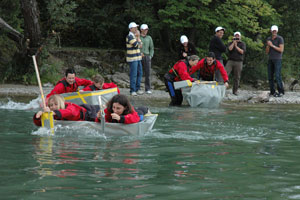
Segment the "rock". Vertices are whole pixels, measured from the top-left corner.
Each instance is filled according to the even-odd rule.
[[[100,61],[96,59],[98,58],[96,57],[86,57],[84,61],[89,67],[98,67],[100,65]]]
[[[74,68],[76,72],[76,73],[80,74],[80,72],[84,71],[85,67],[83,67],[79,65],[75,65]]]
[[[268,102],[269,100],[269,92],[267,91],[261,91],[256,95],[255,95],[250,99],[250,103],[259,103]]]

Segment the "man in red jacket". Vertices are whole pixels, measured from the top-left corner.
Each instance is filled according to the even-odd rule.
[[[177,81],[190,80],[191,82],[195,81],[189,74],[188,72],[190,68],[197,64],[199,60],[199,57],[195,55],[191,55],[193,56],[188,56],[187,59],[181,60],[176,63],[164,76],[165,80],[165,84],[171,98],[171,102],[170,102],[169,106],[179,106],[182,104],[183,98],[182,94],[181,89],[177,89],[177,90],[174,89],[174,85],[173,83]]]
[[[214,81],[215,79],[215,71],[218,70],[219,70],[221,74],[224,81],[224,84],[227,88],[228,86],[228,76],[226,71],[224,68],[224,67],[220,61],[216,60],[215,55],[213,52],[209,52],[206,58],[205,58],[201,60],[194,66],[190,69],[189,73],[190,75],[194,73],[199,70],[198,77],[199,80],[210,81]]]
[[[59,94],[66,93],[75,92],[77,91],[79,86],[87,86],[93,84],[93,82],[89,80],[85,79],[81,79],[77,77],[76,78],[76,73],[74,69],[67,69],[65,75],[65,77],[59,81],[57,83],[54,88],[46,97],[46,102],[49,97],[55,94]]]

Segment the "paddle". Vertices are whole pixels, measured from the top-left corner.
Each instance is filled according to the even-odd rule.
[[[102,132],[104,133],[105,125],[105,115],[102,105],[103,107],[102,103],[102,99],[101,96],[102,95],[98,96],[99,105],[100,107],[101,121]]]
[[[178,89],[186,87],[192,87],[193,83],[189,80],[186,80],[182,81],[174,82],[174,88],[177,89]],[[219,84],[215,81],[203,81],[197,80],[196,83],[199,84],[217,84],[215,85]]]
[[[49,127],[52,135],[53,133],[54,135],[54,127],[53,112],[46,112],[48,113],[43,113],[41,117],[42,127]],[[40,77],[36,60],[35,55],[32,56],[35,69],[36,74],[39,87],[42,100],[43,106],[43,108],[46,108],[46,103],[43,91],[41,82]]]

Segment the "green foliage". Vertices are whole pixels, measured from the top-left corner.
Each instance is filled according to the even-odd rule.
[[[48,1],[47,7],[48,11],[50,14],[49,19],[51,23],[51,29],[59,32],[67,30],[73,27],[72,26],[72,25],[75,21],[76,14],[74,11],[77,7],[77,3],[71,0],[50,0],[52,1]]]
[[[93,68],[86,68],[81,72],[80,73],[80,77],[86,77],[87,79],[91,79],[92,76],[99,73],[97,69]]]
[[[275,24],[279,26],[279,34],[285,38],[285,50],[283,60],[283,77],[294,76],[299,76],[299,69],[297,68],[300,42],[298,38],[300,30],[300,2],[296,0],[285,1],[281,0],[253,0],[249,1],[239,0],[127,0],[113,0],[109,1],[101,0],[55,0],[51,1],[37,0],[40,11],[40,21],[44,38],[48,38],[45,45],[50,46],[57,42],[57,38],[49,38],[49,34],[54,30],[61,33],[60,38],[63,46],[92,47],[110,49],[114,48],[125,49],[125,37],[128,33],[128,25],[132,20],[141,25],[145,23],[149,25],[149,33],[152,37],[156,48],[160,48],[160,53],[165,59],[165,63],[174,63],[180,36],[184,34],[196,45],[200,57],[204,57],[207,52],[210,39],[214,34],[214,29],[218,26],[224,26],[226,30],[223,40],[225,44],[231,41],[233,32],[238,31],[242,32],[242,39],[247,45],[244,73],[251,79],[259,78],[266,79],[266,69],[267,57],[265,53],[265,38],[270,35],[269,29],[271,25]],[[7,69],[0,75],[5,81],[12,80],[22,80],[26,82],[32,81],[29,75],[18,74],[20,66],[15,66],[12,58],[16,49],[14,44],[0,31],[0,69]],[[23,22],[19,1],[1,0],[0,5],[1,17],[18,31],[22,32]],[[45,81],[54,82],[62,76],[58,69],[65,64],[51,57],[47,50],[43,50],[41,61],[44,74],[41,76]],[[87,77],[95,72],[87,70]],[[161,66],[163,72],[166,66]]]

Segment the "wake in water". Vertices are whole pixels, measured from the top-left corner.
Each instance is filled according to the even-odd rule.
[[[41,98],[40,97],[36,97],[38,98],[32,100],[28,103],[14,102],[13,100],[9,99],[8,98],[8,102],[0,102],[0,109],[4,109],[17,110],[27,110],[36,109],[40,108],[41,100]]]
[[[107,139],[106,135],[94,129],[93,129],[86,127],[82,127],[79,129],[75,126],[66,126],[56,125],[54,129],[54,135],[48,128],[40,127],[35,131],[34,131],[30,134],[34,135],[45,136],[63,137],[67,136],[78,137],[89,137],[104,138],[105,140]]]

